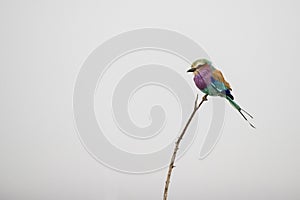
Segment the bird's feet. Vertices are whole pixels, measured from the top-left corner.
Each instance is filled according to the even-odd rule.
[[[207,101],[208,99],[207,98],[208,94],[207,94],[203,96],[202,99],[203,101]]]

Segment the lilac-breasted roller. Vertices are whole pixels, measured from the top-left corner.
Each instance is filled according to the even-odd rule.
[[[232,89],[230,85],[224,78],[222,74],[219,70],[215,68],[209,60],[205,59],[201,59],[194,61],[191,67],[187,72],[193,72],[194,74],[194,81],[196,85],[202,92],[211,96],[220,96],[226,98],[234,108],[236,108],[243,117],[249,123],[251,127],[255,128],[248,120],[242,112],[246,113],[249,117],[253,118],[248,112],[243,109],[234,101],[234,97],[231,93]]]

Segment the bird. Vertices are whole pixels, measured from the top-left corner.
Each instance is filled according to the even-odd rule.
[[[234,101],[234,97],[231,93],[232,89],[230,84],[226,81],[221,71],[215,68],[212,64],[212,62],[207,59],[203,58],[202,58],[193,62],[190,69],[187,70],[187,72],[193,72],[194,76],[194,82],[198,89],[199,89],[204,93],[210,96],[219,96],[227,99],[232,106],[236,109],[249,124],[252,128],[256,128],[255,127],[248,119],[243,113],[243,112],[251,118],[253,118],[253,116],[243,109]]]

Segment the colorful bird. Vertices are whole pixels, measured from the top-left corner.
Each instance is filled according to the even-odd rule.
[[[215,68],[209,60],[205,59],[201,59],[194,61],[191,67],[187,72],[193,72],[194,74],[194,81],[196,85],[202,92],[211,96],[220,96],[226,98],[234,108],[238,110],[245,120],[249,123],[251,127],[255,128],[254,125],[249,122],[249,121],[242,112],[246,113],[249,117],[253,118],[248,112],[243,109],[234,101],[234,97],[231,93],[232,89],[230,85],[224,78],[222,74],[219,70]]]

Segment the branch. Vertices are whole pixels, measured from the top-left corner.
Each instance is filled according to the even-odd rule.
[[[165,184],[163,200],[167,200],[168,190],[171,176],[173,168],[175,167],[174,164],[176,157],[177,152],[179,148],[179,145],[187,129],[195,114],[200,107],[204,101],[207,101],[207,96],[208,96],[207,94],[202,97],[202,101],[198,104],[198,94],[196,97],[195,104],[194,102],[194,107],[193,111],[184,128],[182,132],[175,143],[175,147],[172,155],[168,170],[167,178]]]

